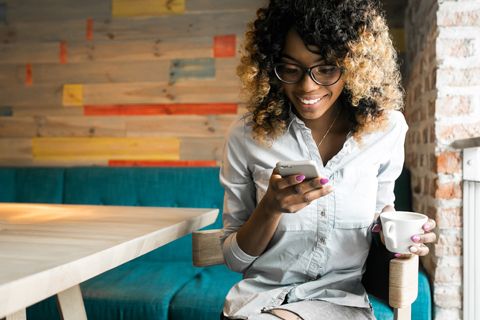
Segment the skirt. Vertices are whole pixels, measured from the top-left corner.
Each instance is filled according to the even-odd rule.
[[[364,308],[344,306],[325,301],[302,301],[288,304],[284,304],[278,307],[271,309],[264,309],[261,314],[253,317],[249,317],[248,320],[272,320],[285,319],[280,315],[276,315],[274,310],[286,310],[296,315],[298,320],[349,320],[353,319],[358,320],[376,320],[372,308]],[[224,317],[223,319],[227,320],[228,318]]]

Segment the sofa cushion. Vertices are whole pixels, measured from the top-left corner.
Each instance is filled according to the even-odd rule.
[[[206,228],[222,228],[221,211],[223,204],[224,189],[219,182],[219,168],[206,167],[192,168],[127,168],[119,167],[109,168],[80,167],[67,169],[65,181],[65,204],[81,204],[143,206],[183,207],[206,208],[218,208],[220,211],[216,223]],[[191,261],[191,234],[138,258],[143,261]]]
[[[171,262],[167,263],[155,262],[140,262],[134,260],[80,284],[88,320],[116,320],[121,319],[125,320],[132,319],[153,320],[168,319],[169,304],[173,296],[185,285],[203,270],[195,268],[188,262]],[[27,309],[27,316],[29,320],[60,320],[54,299],[47,299]]]
[[[61,168],[0,168],[0,202],[42,203],[59,204],[63,202],[63,189],[65,169]]]
[[[178,291],[171,302],[168,320],[178,320],[187,319],[206,320],[219,319],[224,303],[225,298],[231,287],[242,279],[242,275],[229,270],[225,265],[206,267],[204,270]]]

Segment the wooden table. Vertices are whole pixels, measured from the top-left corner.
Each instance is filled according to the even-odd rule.
[[[108,206],[30,204],[4,203],[0,205],[0,317],[9,320],[26,318],[25,308],[55,294],[63,319],[87,319],[79,284],[87,280],[192,232],[211,224],[216,220],[219,210],[211,209]]]

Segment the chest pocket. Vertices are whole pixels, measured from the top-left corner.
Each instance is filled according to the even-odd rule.
[[[314,209],[317,205],[317,201],[313,201],[310,205],[295,213],[284,213],[281,218],[277,227],[277,231],[289,231],[310,230],[314,230],[315,224],[313,220],[314,216]],[[264,196],[268,188],[270,179],[273,169],[265,169],[255,166],[255,169],[253,173],[253,177],[256,189],[257,206]]]
[[[340,170],[335,174],[336,188],[335,193],[335,218],[334,227],[338,229],[348,229],[365,228],[371,225],[373,221],[375,213],[378,182],[377,178],[378,170],[377,166],[369,166],[365,167],[347,167]]]

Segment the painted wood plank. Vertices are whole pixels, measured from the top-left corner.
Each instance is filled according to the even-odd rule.
[[[84,115],[89,116],[103,116],[122,115],[126,116],[137,115],[176,115],[180,114],[187,115],[197,115],[220,114],[237,114],[237,103],[218,103],[216,104],[182,104],[160,105],[88,105],[84,106]]]
[[[183,14],[185,11],[185,0],[138,0],[134,1],[124,0],[112,0],[112,17],[118,18],[121,17],[154,16],[157,15],[172,15]]]
[[[4,159],[0,158],[0,167],[65,167],[88,166],[97,166],[104,167],[108,166],[108,160],[104,159],[69,159],[65,160],[53,159]]]
[[[175,82],[179,81],[200,80],[211,79],[215,79],[215,59],[211,58],[199,58],[195,59],[176,59],[171,61],[170,70],[170,81]]]
[[[83,107],[71,107],[65,108],[61,106],[57,107],[41,107],[43,106],[35,107],[30,107],[12,107],[12,112],[14,117],[39,117],[52,115],[59,116],[83,116]]]
[[[79,106],[83,105],[83,85],[79,84],[69,84],[63,86],[63,94],[62,105],[65,106]]]
[[[133,161],[125,160],[112,160],[108,162],[108,166],[113,167],[217,167],[217,161],[207,160],[201,161],[203,160],[189,160],[167,161],[139,161],[131,160]]]
[[[179,140],[175,138],[33,138],[32,143],[33,157],[36,159],[100,159],[123,160],[179,160]]]
[[[86,41],[92,41],[93,39],[93,20],[92,18],[88,18],[87,20],[86,18]]]
[[[169,81],[169,61],[165,60],[160,61],[120,62],[91,62],[87,64],[77,63],[60,64],[57,62],[53,64],[35,64],[35,83],[45,85],[56,85],[60,86],[66,83],[114,83],[121,82],[125,83],[132,82],[154,82]],[[16,79],[21,77],[17,68],[10,65],[0,65],[0,74],[5,69],[4,76],[0,76],[0,82],[7,85]],[[12,72],[16,73],[14,76]]]
[[[236,55],[236,36],[234,35],[222,35],[218,36],[214,36],[214,57],[217,58],[222,58],[235,57]]]
[[[70,116],[58,116],[50,116],[36,117],[37,125],[36,135],[31,136],[44,137],[125,137],[125,118],[119,117],[101,117],[87,118],[82,116],[78,117]]]
[[[86,0],[79,1],[61,0],[40,1],[30,0],[4,0],[8,5],[8,17],[9,21],[23,21],[68,20],[81,18],[83,19],[90,18],[107,19],[110,17],[111,7],[110,1]]]
[[[246,29],[246,23],[254,18],[254,12],[231,12],[209,13],[156,17],[120,19],[97,19],[90,15],[80,19],[62,20],[58,21],[52,20],[40,21],[36,20],[26,21],[13,20],[7,25],[0,25],[0,43],[40,43],[56,41],[79,41],[85,39],[85,18],[94,18],[93,34],[94,40],[136,40],[147,39],[152,40],[165,37],[180,37],[209,36],[225,34],[235,34],[242,39]]]
[[[191,138],[224,138],[228,129],[231,124],[239,115],[220,115],[198,116],[183,116],[166,116],[132,117],[126,118],[126,135],[129,137],[168,137]]]
[[[0,159],[12,159],[17,160],[28,159],[32,159],[32,145],[31,138],[26,139],[24,138],[2,138],[0,141]]]
[[[223,148],[225,139],[223,138],[211,138],[207,139],[199,138],[180,138],[180,159],[185,160],[214,160],[221,161],[223,152]]]
[[[32,85],[33,83],[33,67],[31,63],[27,63],[25,66],[25,85],[28,86]]]
[[[101,61],[107,62],[122,61],[150,61],[180,59],[188,59],[212,57],[213,43],[213,36],[198,36],[196,37],[160,37],[153,39],[110,41],[112,40],[97,40],[89,42],[83,41],[68,41],[68,63],[74,63],[94,62]],[[0,66],[3,64],[20,64],[27,63],[44,64],[46,63],[57,64],[59,60],[57,43],[17,43],[0,45]],[[237,36],[237,47],[241,44]]]
[[[216,80],[211,80],[168,82],[107,83],[83,85],[83,105],[114,105],[137,104],[172,104],[195,103],[234,103],[239,102],[239,81],[236,73],[237,58],[216,59]],[[37,83],[33,86],[27,87],[23,85],[0,85],[0,97],[2,97],[2,104],[14,107],[62,107],[63,93],[63,85],[43,85]],[[68,64],[56,66],[68,66]]]
[[[0,138],[11,137],[32,137],[37,135],[37,126],[36,122],[33,117],[24,118],[12,117],[4,117],[6,118],[0,117]]]
[[[198,13],[196,14],[207,12],[241,12],[245,11],[253,14],[260,7],[265,4],[265,0],[244,0],[240,1],[236,0],[198,0],[194,1],[186,1],[186,13]]]
[[[13,114],[13,108],[9,106],[0,106],[0,117],[11,117]]]
[[[67,42],[65,41],[61,41],[60,44],[60,63],[64,64],[67,63]]]

